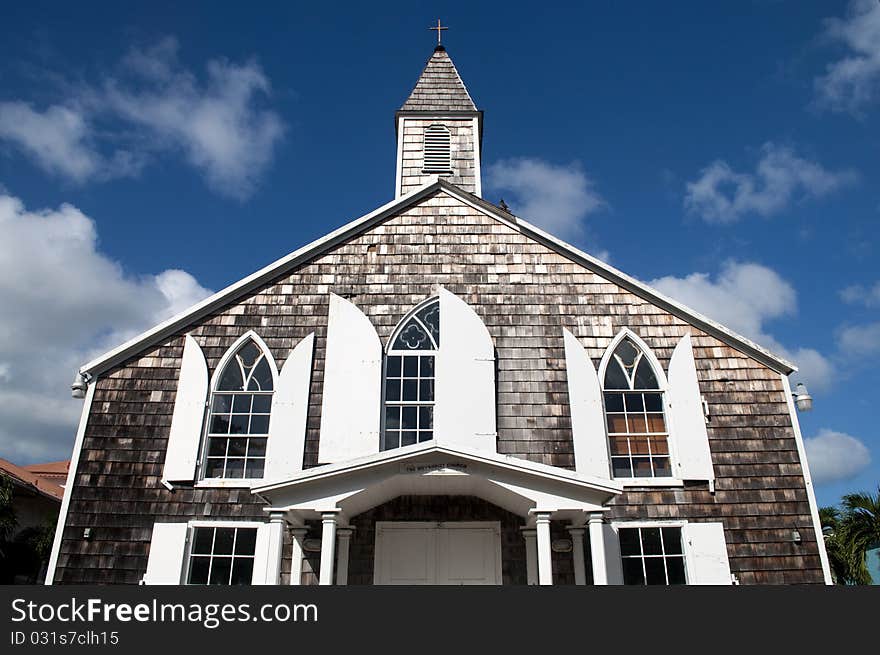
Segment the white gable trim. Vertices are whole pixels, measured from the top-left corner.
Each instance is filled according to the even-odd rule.
[[[97,384],[97,377],[89,381],[82,407],[80,420],[77,430],[73,449],[65,483],[63,496],[55,531],[53,543],[44,584],[49,585],[53,584],[63,534],[67,519],[69,508],[88,420]]]
[[[252,493],[261,494],[285,488],[291,485],[343,476],[395,462],[403,462],[431,452],[457,457],[510,470],[528,473],[539,477],[614,494],[620,493],[623,488],[617,481],[596,478],[578,474],[572,471],[510,456],[496,454],[469,448],[450,448],[437,445],[431,442],[424,442],[337,463],[306,469],[284,481],[273,482],[252,488]]]
[[[785,395],[803,474],[809,505],[823,572],[825,585],[834,585],[832,575],[818,511],[818,507],[806,452],[788,376],[780,375]]]
[[[436,179],[402,197],[398,198],[320,238],[263,268],[116,348],[82,366],[80,372],[96,376],[138,353],[144,348],[178,332],[186,326],[259,286],[308,261],[325,251],[382,221],[403,209],[440,190],[545,245],[565,256],[719,339],[780,373],[788,374],[798,369],[795,365],[736,333],[598,259],[551,235],[524,220],[510,214],[444,180]]]

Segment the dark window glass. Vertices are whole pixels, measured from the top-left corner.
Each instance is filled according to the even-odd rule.
[[[662,528],[662,533],[664,550],[666,554],[682,554],[680,531],[680,528]]]
[[[624,412],[624,405],[623,394],[619,393],[604,393],[605,403],[605,408],[607,412]]]
[[[644,577],[641,558],[629,558],[623,560],[623,566],[624,584],[629,585],[644,585]]]
[[[683,557],[667,557],[666,562],[668,579],[669,585],[682,585],[686,584],[684,561]]]
[[[659,384],[653,371],[646,358],[643,356],[636,369],[633,387],[636,389],[655,389],[659,388]]]
[[[201,528],[195,530],[192,552],[195,554],[211,554],[212,550],[214,531],[212,528]]]
[[[644,560],[645,573],[647,585],[666,585],[666,575],[663,557],[646,557]]]
[[[230,580],[232,558],[226,557],[213,557],[212,562],[209,584],[214,585],[228,585]]]
[[[215,535],[213,553],[215,554],[233,554],[233,545],[235,538],[236,528],[216,528]]]
[[[608,363],[605,375],[605,389],[629,389],[629,383],[626,376],[617,361],[613,359]]]
[[[619,531],[619,536],[621,555],[625,556],[634,555],[639,555],[641,552],[640,548],[639,533],[638,529],[626,528],[621,528]]]
[[[247,585],[251,584],[253,577],[253,568],[254,562],[253,558],[235,558],[233,565],[230,585]]]
[[[193,557],[191,560],[191,566],[190,570],[189,583],[202,585],[208,583],[211,558],[209,557]]]
[[[663,551],[661,542],[660,529],[658,528],[641,528],[641,534],[643,549],[643,554],[648,555],[662,555]]]

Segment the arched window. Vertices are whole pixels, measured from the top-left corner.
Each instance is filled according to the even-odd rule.
[[[264,472],[272,396],[276,374],[274,363],[263,345],[254,336],[246,335],[230,351],[221,362],[212,390],[206,436],[204,464],[204,478],[261,478]]]
[[[380,449],[387,450],[433,439],[433,415],[434,405],[435,357],[440,345],[440,299],[434,298],[416,308],[399,326],[391,338],[385,362],[384,406],[384,426]]]
[[[445,125],[433,124],[426,128],[424,132],[424,162],[423,173],[451,173],[451,137],[449,129]]]
[[[663,388],[651,360],[633,338],[626,336],[620,340],[606,361],[603,382],[604,400],[611,459],[613,477],[632,478],[670,477],[672,473],[664,408]],[[662,380],[662,370],[659,375]]]

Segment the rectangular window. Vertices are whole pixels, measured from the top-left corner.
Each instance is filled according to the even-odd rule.
[[[205,478],[263,478],[272,397],[271,393],[230,392],[213,394],[208,436]]]
[[[431,440],[433,436],[434,368],[435,355],[414,355],[389,355],[386,360],[385,413],[385,426],[382,449],[386,450]]]
[[[669,453],[668,436],[664,419],[662,392],[609,391],[604,393],[605,407],[613,473],[614,477],[672,477]]]
[[[637,528],[619,528],[618,533],[625,585],[681,585],[686,584],[684,557],[680,527],[641,527]]]
[[[257,528],[225,527],[193,527],[187,583],[195,585],[248,585],[252,584],[257,532]]]

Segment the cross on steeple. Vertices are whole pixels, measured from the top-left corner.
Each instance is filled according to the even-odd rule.
[[[436,27],[431,27],[427,29],[437,32],[438,45],[441,45],[441,32],[449,29],[447,27],[441,26],[441,22],[439,18],[438,18]]]

